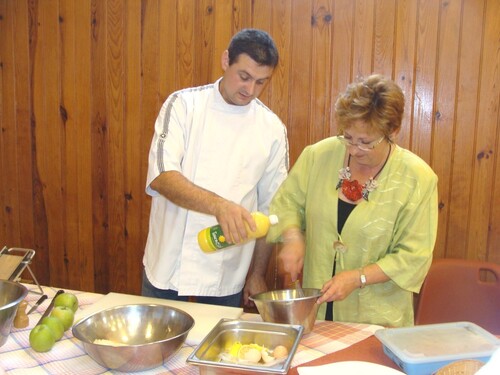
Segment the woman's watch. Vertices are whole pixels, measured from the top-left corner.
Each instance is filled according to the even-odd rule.
[[[367,278],[366,280],[366,275],[364,273],[364,269],[362,268],[359,269],[360,279],[360,289],[364,288],[366,286]]]

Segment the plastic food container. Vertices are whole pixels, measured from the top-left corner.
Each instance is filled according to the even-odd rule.
[[[381,341],[385,354],[392,360],[408,375],[424,375],[431,374],[447,364],[458,360],[473,359],[487,362],[494,352],[500,348],[500,339],[475,324],[468,322],[447,323],[424,325],[411,327],[383,329],[375,332],[375,336]]]
[[[221,319],[218,323],[197,347],[187,359],[187,363],[198,366],[201,375],[224,374],[254,374],[258,373],[271,374],[286,374],[290,368],[291,362],[303,334],[303,327],[300,325],[291,325],[261,322]],[[219,355],[226,348],[236,342],[243,344],[256,344],[271,348],[281,345],[285,346],[288,350],[288,354],[285,360],[272,366],[230,363],[224,362],[219,359]]]

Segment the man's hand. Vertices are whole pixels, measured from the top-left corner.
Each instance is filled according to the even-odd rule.
[[[249,297],[256,294],[267,291],[268,289],[266,282],[266,276],[269,263],[274,248],[274,244],[267,243],[265,238],[258,238],[256,241],[252,262],[247,276],[247,280],[244,289],[244,304],[250,307],[251,303]]]
[[[252,231],[256,231],[256,225],[249,211],[243,207],[199,186],[195,185],[180,173],[176,171],[168,171],[160,174],[156,179],[151,182],[151,188],[164,196],[175,204],[186,209],[203,213],[215,216],[222,229],[228,243],[237,243],[244,242],[247,238],[246,224]]]
[[[230,201],[225,200],[220,202],[216,205],[215,212],[215,216],[219,225],[220,225],[228,243],[240,243],[246,241],[248,237],[247,230],[247,226],[253,231],[257,230],[255,222],[249,211],[237,204]]]
[[[253,302],[248,297],[264,292],[268,290],[266,283],[265,278],[259,275],[253,274],[247,280],[244,289],[244,306],[252,306]]]

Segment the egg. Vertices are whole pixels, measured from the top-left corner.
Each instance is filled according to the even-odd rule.
[[[275,358],[272,354],[267,348],[263,348],[261,351],[261,353],[262,359],[264,363],[269,363],[275,360]]]
[[[288,351],[286,347],[282,345],[279,345],[274,348],[273,355],[276,359],[279,359],[288,356]]]
[[[254,363],[258,363],[261,359],[261,351],[258,349],[250,345],[243,345],[240,349],[238,355],[238,359]]]

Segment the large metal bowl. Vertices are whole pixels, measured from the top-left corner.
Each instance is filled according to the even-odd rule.
[[[316,302],[321,293],[319,289],[308,288],[302,289],[287,289],[270,291],[251,296],[250,299],[255,303],[260,315],[265,322],[279,323],[284,324],[302,325],[304,328],[304,334],[310,333],[314,326],[319,305]]]
[[[91,358],[101,365],[110,369],[126,372],[142,371],[160,366],[180,349],[194,324],[194,319],[186,312],[169,306],[150,304],[131,304],[115,307],[101,311],[79,321],[72,328],[73,335],[82,342],[85,350]]]
[[[27,288],[18,283],[6,280],[0,280],[0,347],[6,342],[11,331],[12,326],[19,304],[26,296],[28,292]]]

